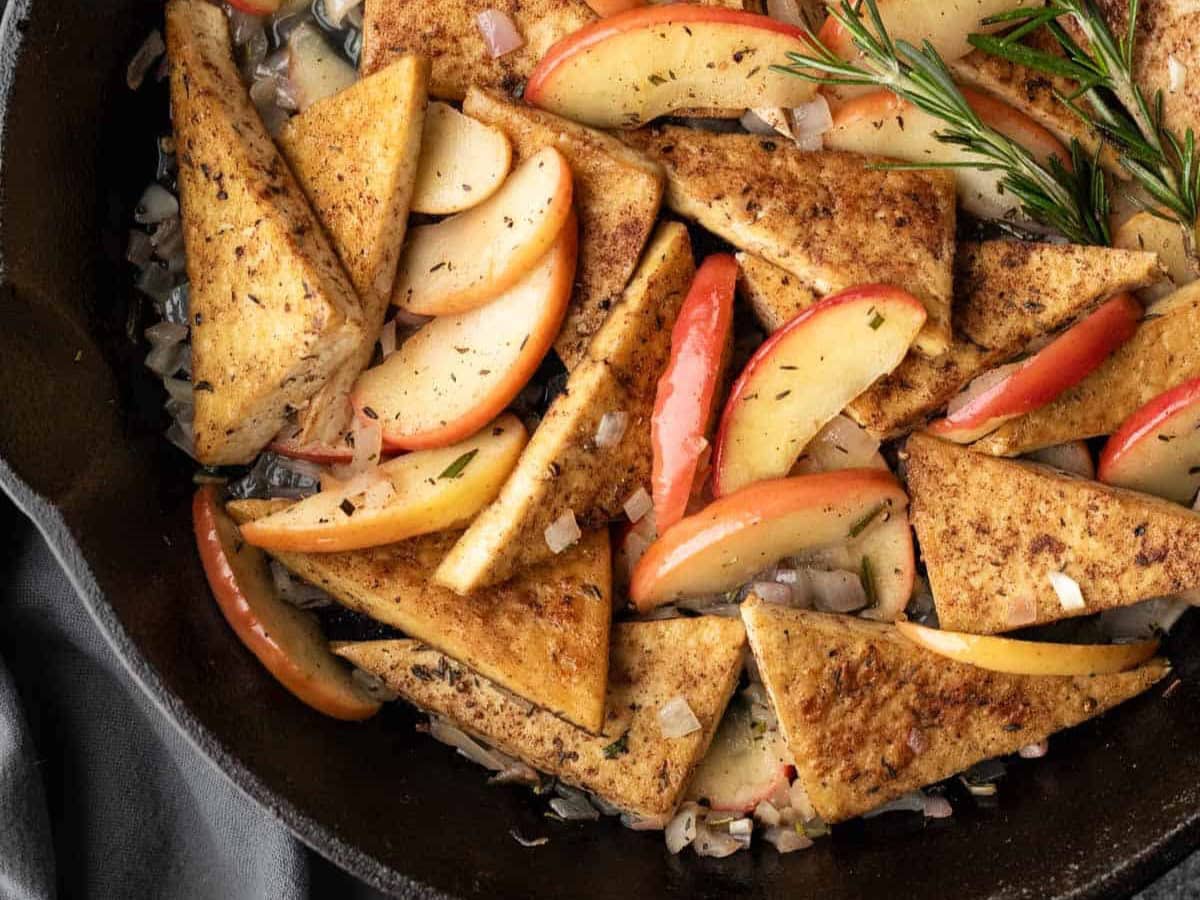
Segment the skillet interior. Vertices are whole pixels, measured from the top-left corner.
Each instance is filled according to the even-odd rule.
[[[30,488],[58,508],[74,540],[58,546],[99,621],[139,679],[200,748],[245,790],[277,813],[308,845],[378,886],[408,895],[620,897],[633,896],[742,897],[1019,897],[1115,896],[1134,889],[1200,843],[1200,702],[1195,661],[1180,652],[1195,639],[1195,615],[1171,638],[1181,685],[1164,701],[1161,687],[1102,720],[1055,739],[1048,759],[1011,768],[992,810],[959,803],[954,821],[923,827],[881,821],[847,828],[810,851],[786,857],[758,850],[722,861],[667,857],[660,836],[632,834],[610,823],[587,827],[549,823],[519,789],[487,787],[479,770],[413,731],[414,716],[397,707],[363,727],[338,724],[312,713],[277,686],[237,642],[212,603],[190,542],[188,465],[159,435],[165,426],[159,383],[139,365],[145,350],[124,337],[132,277],[121,259],[130,209],[153,171],[153,138],[165,124],[165,91],[131,94],[123,85],[124,66],[161,10],[161,0],[11,0],[2,33],[7,94],[0,176],[0,455]],[[548,834],[549,845],[523,850],[508,833],[513,828],[528,836]],[[15,69],[11,50],[24,42]]]

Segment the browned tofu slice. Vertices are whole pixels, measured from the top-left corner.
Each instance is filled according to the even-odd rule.
[[[756,317],[768,333],[776,331],[797,314],[817,302],[820,298],[810,285],[792,273],[750,253],[740,252],[735,255],[739,265],[738,290],[740,295],[753,311]]]
[[[980,243],[960,242],[955,262],[955,338],[947,354],[931,361],[911,352],[898,368],[880,380],[849,407],[849,414],[879,438],[893,437],[915,428],[940,409],[976,376],[1021,354],[1034,339],[1066,328],[1114,294],[1155,283],[1164,277],[1154,253],[1072,245],[1038,244],[1015,241],[991,241]]]
[[[545,536],[546,528],[570,511],[582,527],[602,527],[622,514],[623,503],[640,488],[649,491],[652,457],[650,423],[659,378],[670,356],[670,332],[695,270],[686,228],[677,222],[659,226],[629,287],[589,347],[588,357],[571,373],[564,392],[556,399],[534,433],[499,497],[476,518],[433,575],[436,582],[460,593],[470,593],[504,581],[523,568],[553,556]],[[625,412],[628,424],[620,441],[611,447],[596,447],[595,436],[603,416],[609,413]]]
[[[783,139],[668,127],[627,133],[622,137],[667,170],[667,206],[739,247],[791,272],[823,295],[859,284],[883,282],[905,289],[924,302],[929,317],[915,344],[924,355],[938,356],[948,348],[951,336],[951,300],[955,221],[955,191],[953,175],[944,171],[873,170],[867,157],[842,152],[802,152]]]
[[[363,318],[358,298],[320,224],[256,112],[232,56],[229,26],[221,9],[202,0],[171,0],[166,7],[173,121],[178,152],[180,197],[191,292],[193,375],[196,396],[194,429],[197,459],[208,465],[248,463],[285,423],[290,412],[303,405],[350,356],[363,336]]]
[[[1157,395],[1181,383],[1200,376],[1200,282],[1194,282],[1155,303],[1132,338],[1085,379],[1047,405],[1001,426],[998,430],[972,446],[980,452],[1011,457],[1066,441],[1113,433],[1128,416]]]
[[[388,305],[407,222],[419,159],[427,98],[428,60],[406,55],[341,92],[317,102],[285,124],[278,138],[282,149],[328,233],[362,301],[365,328],[357,349],[299,415],[299,432],[292,438],[299,444],[332,444],[348,428],[351,412],[348,396],[356,378],[369,365]]]
[[[555,348],[570,371],[586,356],[588,343],[607,317],[634,272],[643,249],[653,229],[661,205],[664,186],[663,170],[612,136],[524,104],[512,102],[498,93],[470,88],[463,107],[465,113],[503,131],[512,143],[516,162],[530,157],[546,146],[554,146],[565,155],[574,175],[574,200],[580,226],[580,244],[575,286],[568,311]]]
[[[355,665],[375,675],[412,704],[429,713],[449,719],[457,727],[538,769],[606,800],[626,813],[659,819],[673,813],[694,770],[703,757],[737,683],[745,645],[745,631],[739,621],[715,617],[622,623],[614,626],[605,720],[601,736],[594,735],[519,701],[490,682],[429,647],[414,641],[383,641],[339,645],[334,650]],[[702,727],[683,737],[663,737],[657,711],[668,701],[682,696]]]
[[[773,704],[803,787],[820,817],[831,824],[858,816],[910,791],[951,776],[983,760],[1010,753],[1098,715],[1148,689],[1170,671],[1166,661],[1157,659],[1126,673],[1086,677],[1026,676],[998,673],[937,656],[902,637],[893,626],[852,617],[811,612],[764,604],[752,597],[741,609],[757,665]]]
[[[421,54],[432,60],[430,94],[439,99],[462,100],[472,84],[516,95],[543,56],[555,43],[597,18],[584,0],[404,0],[369,0],[364,9],[362,54],[360,66],[363,74],[372,74],[403,53]],[[520,48],[493,59],[477,23],[478,15],[491,9],[508,15],[525,41]]]
[[[281,552],[271,554],[289,571],[324,590],[347,607],[396,628],[440,650],[517,695],[589,731],[598,732],[603,724],[612,601],[612,570],[607,529],[587,533],[581,542],[541,566],[533,567],[507,583],[465,598],[429,582],[430,576],[462,531],[432,534],[381,547],[349,552],[312,554]],[[228,510],[238,524],[255,520],[288,505],[287,501],[247,501],[230,502]]]
[[[908,485],[912,503],[910,514],[928,573],[941,626],[949,630],[985,634],[1082,615],[1200,587],[1200,514],[1174,502],[1081,479],[1050,467],[986,456],[924,434],[915,434],[906,443]],[[1066,610],[1052,584],[1050,573],[1063,573],[1080,585],[1084,606]]]

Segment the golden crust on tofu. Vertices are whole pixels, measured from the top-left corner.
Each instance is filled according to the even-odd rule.
[[[270,554],[291,572],[328,592],[343,605],[394,627],[448,654],[510,691],[589,731],[598,732],[603,724],[605,687],[607,682],[612,580],[608,531],[603,529],[592,532],[559,556],[485,592],[463,597],[429,582],[429,573],[435,569],[462,531],[433,534],[368,550],[314,554],[279,552]],[[239,524],[260,518],[288,505],[287,501],[248,501],[229,503],[229,512]]]
[[[348,396],[356,378],[369,365],[388,305],[404,235],[419,161],[427,96],[428,60],[407,55],[333,96],[319,101],[286,123],[279,136],[280,145],[328,233],[358,293],[363,306],[364,334],[354,353],[300,414],[296,444],[332,444],[348,426],[351,412]]]
[[[976,376],[1020,354],[1035,338],[1068,327],[1115,293],[1142,288],[1164,277],[1154,253],[1074,245],[1038,244],[1015,241],[960,242],[955,263],[955,339],[946,355],[930,361],[911,352],[899,367],[854,401],[849,410],[851,416],[879,438],[892,437],[911,429],[939,410]]]
[[[1152,305],[1135,335],[1086,378],[1047,405],[1001,426],[992,434],[973,445],[973,449],[998,456],[1013,456],[1072,440],[1112,434],[1128,416],[1162,392],[1200,375],[1200,282],[1194,282]]]
[[[856,618],[770,606],[752,598],[741,606],[752,650],[807,795],[820,817],[831,824],[858,816],[908,792],[958,773],[979,761],[1007,754],[1096,716],[1150,688],[1171,670],[1160,658],[1124,673],[1087,677],[1025,676],[998,673],[937,656],[902,637],[893,626]],[[913,751],[914,735],[924,747],[919,754]]]
[[[480,676],[417,641],[399,640],[335,645],[334,651],[355,665],[381,678],[389,687],[423,711],[449,719],[455,726],[567,784],[592,792],[625,812],[648,817],[662,817],[672,813],[709,745],[739,678],[746,635],[740,621],[715,617],[622,623],[614,626],[605,720],[601,735],[594,735],[519,701]],[[702,728],[682,737],[664,738],[657,713],[666,702],[683,696]]]
[[[546,528],[570,511],[583,527],[602,527],[622,514],[623,503],[640,488],[649,489],[652,459],[650,423],[659,378],[669,359],[672,327],[695,271],[687,231],[679,222],[659,226],[629,287],[589,347],[588,357],[571,373],[564,392],[556,399],[534,433],[498,499],[477,517],[434,574],[435,582],[464,594],[504,581],[523,568],[553,556],[545,537]],[[596,430],[606,412],[626,412],[629,424],[617,445],[600,449],[595,443]]]
[[[925,562],[941,626],[948,630],[986,634],[1083,615],[1200,587],[1200,513],[1159,498],[1082,479],[1049,467],[992,457],[919,433],[906,443],[908,485],[912,503],[910,514]],[[1050,573],[1064,573],[1079,585],[1085,605],[1078,609],[1065,609],[1051,582]]]
[[[303,405],[354,350],[363,334],[362,311],[352,286],[302,192],[260,120],[233,60],[228,24],[222,10],[202,0],[171,0],[167,6],[167,32],[174,131],[178,150],[180,197],[190,282],[196,453],[202,463],[215,465],[248,463],[286,422],[289,412]]]
[[[580,246],[575,285],[568,312],[554,347],[570,371],[586,356],[588,343],[604,322],[634,272],[643,249],[653,229],[662,200],[664,181],[662,170],[612,136],[524,104],[511,102],[501,95],[471,87],[462,108],[467,115],[502,130],[512,143],[516,162],[530,157],[546,146],[554,146],[565,155],[574,176],[574,200],[580,226]]]
[[[820,298],[812,288],[795,275],[750,253],[740,252],[735,255],[739,265],[738,290],[741,297],[750,307],[758,320],[768,333],[776,331],[802,310],[816,303]]]
[[[538,62],[555,43],[597,18],[584,0],[455,0],[439,4],[429,0],[369,0],[364,9],[361,73],[370,75],[401,54],[415,53],[432,59],[430,94],[439,99],[462,100],[471,85],[493,88],[512,94],[520,90]],[[525,41],[521,47],[496,59],[491,56],[477,23],[477,16],[490,9],[508,15]]]
[[[944,171],[873,170],[868,157],[849,153],[800,151],[783,139],[668,127],[626,133],[622,138],[664,166],[667,172],[667,205],[678,214],[694,221],[737,246],[793,273],[824,295],[859,284],[885,282],[908,291],[925,303],[929,317],[916,342],[917,349],[932,357],[946,351],[951,339],[951,303],[955,221],[955,189],[953,175]]]

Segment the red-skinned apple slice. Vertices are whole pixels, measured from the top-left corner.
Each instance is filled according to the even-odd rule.
[[[751,716],[749,703],[736,697],[729,705],[709,748],[688,786],[687,799],[707,801],[711,809],[722,812],[749,813],[761,802],[771,798],[788,787],[789,754],[779,730],[763,731],[756,728]]]
[[[864,94],[846,102],[834,111],[832,128],[823,136],[828,149],[891,157],[915,163],[977,163],[979,159],[956,145],[940,142],[935,135],[945,128],[945,123],[884,89]],[[985,123],[1022,145],[1043,163],[1052,155],[1069,166],[1070,154],[1053,134],[1016,108],[983,93],[964,87],[961,91],[971,107]],[[979,217],[994,219],[1009,219],[1021,215],[1019,199],[1000,187],[1002,173],[969,167],[954,168],[960,205]]]
[[[1144,492],[1190,505],[1200,489],[1200,379],[1193,379],[1161,394],[1133,413],[1109,440],[1101,455],[1097,478],[1103,482]]]
[[[718,431],[713,461],[713,492],[718,498],[759,480],[785,476],[811,439],[861,393],[899,364],[927,317],[921,302],[902,290],[886,285],[863,285],[839,293],[805,309],[775,333],[756,351],[731,390]]]
[[[810,48],[802,30],[757,14],[720,7],[680,3],[636,8],[596,21],[553,45],[531,75],[523,95],[529,103],[594,127],[634,127],[681,108],[712,107],[731,109],[798,106],[812,97],[816,86],[771,68],[786,61],[788,52],[805,52]]]
[[[349,463],[353,457],[353,449],[347,446],[330,446],[322,444],[310,444],[300,445],[292,441],[278,440],[271,443],[268,449],[284,457],[314,463],[318,465],[343,465]]]
[[[553,147],[546,147],[520,165],[491,197],[477,206],[438,223],[411,229],[399,265],[392,302],[412,314],[432,316],[455,315],[483,306],[515,285],[543,258],[558,237],[572,210],[573,182],[570,167],[563,155]]]
[[[1098,367],[1136,332],[1142,312],[1140,304],[1129,294],[1119,294],[1061,335],[1029,359],[1013,368],[1005,377],[973,397],[942,419],[931,424],[927,431],[942,438],[959,443],[971,443],[989,434],[1005,422],[1046,405],[1079,382]]]
[[[467,313],[439,318],[423,327],[380,365],[363,373],[351,394],[357,415],[377,419],[382,426],[385,446],[395,449],[425,449],[449,445],[474,433],[502,412],[530,379],[557,336],[573,287],[578,241],[578,226],[572,213],[554,246],[528,275],[494,301]]]
[[[698,463],[703,452],[722,373],[721,362],[731,333],[734,295],[738,271],[737,261],[730,254],[717,254],[707,258],[697,272],[672,331],[672,350],[668,366],[658,383],[656,401],[651,423],[653,454],[652,485],[656,522],[663,531],[682,518],[693,490]]]
[[[352,679],[350,670],[332,654],[313,617],[286,603],[277,595],[263,553],[242,540],[237,527],[222,508],[216,485],[205,485],[196,492],[193,504],[194,530],[201,561],[218,606],[240,640],[286,689],[312,708],[341,720],[363,720],[375,714],[381,706]]]
[[[645,552],[634,571],[630,591],[631,598],[641,612],[683,597],[705,595],[730,590],[747,582],[753,575],[787,556],[847,542],[883,510],[907,510],[907,497],[896,478],[887,472],[875,469],[854,469],[760,482],[717,500],[699,513],[682,519],[669,529]]]
[[[271,15],[280,9],[281,0],[229,0],[230,4],[236,9],[247,14],[257,16]]]
[[[586,0],[590,8],[600,16],[607,17],[646,5],[645,0]]]

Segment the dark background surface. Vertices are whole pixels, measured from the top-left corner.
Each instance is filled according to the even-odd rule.
[[[36,0],[20,27],[27,43],[7,113],[0,201],[0,454],[52,507],[21,497],[54,542],[79,594],[56,575],[45,551],[21,525],[4,522],[15,576],[3,580],[5,609],[23,609],[21,626],[5,628],[0,648],[27,704],[52,819],[60,831],[60,868],[74,865],[76,852],[102,869],[119,857],[95,851],[118,835],[147,859],[186,866],[192,845],[209,854],[212,872],[229,868],[254,890],[274,861],[291,874],[296,859],[253,804],[192,804],[183,836],[154,801],[223,785],[206,760],[214,760],[240,787],[325,854],[378,883],[413,892],[408,876],[464,896],[623,898],[634,896],[854,897],[1033,897],[1120,894],[1156,874],[1194,845],[1200,793],[1200,690],[1189,655],[1180,653],[1182,686],[1164,701],[1160,690],[1053,742],[1049,759],[1013,768],[993,809],[960,802],[954,823],[913,827],[884,822],[846,829],[811,851],[783,859],[762,849],[724,861],[666,858],[659,836],[631,834],[608,822],[589,829],[555,825],[520,790],[488,788],[478,770],[412,730],[412,714],[394,708],[362,727],[335,724],[302,707],[271,680],[229,632],[211,600],[189,541],[190,466],[162,438],[161,391],[139,362],[146,350],[125,338],[131,274],[120,260],[130,208],[153,170],[153,139],[164,114],[161,96],[130,94],[122,84],[123,69],[161,7],[159,0]],[[124,660],[104,697],[81,721],[62,713],[89,680],[65,678],[51,660],[102,659],[109,643]],[[517,847],[508,831],[552,836],[535,854]],[[320,867],[287,882],[302,891],[333,875]],[[144,755],[146,772],[114,767],[130,756]],[[143,703],[141,716],[115,714],[119,703]],[[1198,631],[1193,622],[1174,643],[1180,652]],[[71,731],[65,723],[109,723],[115,727]],[[191,744],[165,724],[168,716],[181,726]]]

